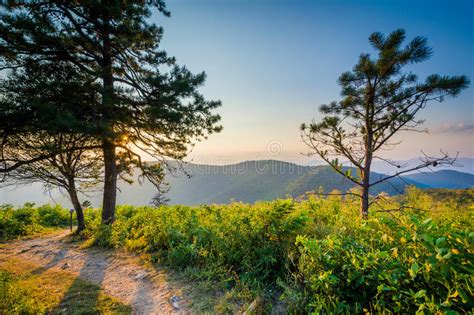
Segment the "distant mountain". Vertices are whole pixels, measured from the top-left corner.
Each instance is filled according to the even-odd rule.
[[[172,204],[180,204],[191,205],[217,203],[227,203],[233,200],[247,202],[254,202],[258,200],[269,200],[291,196],[295,197],[300,196],[311,190],[318,190],[321,186],[326,193],[334,189],[346,191],[355,185],[332,170],[329,166],[303,166],[287,162],[271,160],[261,161],[248,161],[236,164],[222,166],[191,164],[186,164],[183,169],[167,175],[166,180],[170,185],[168,196]],[[432,188],[436,187],[451,188],[462,188],[474,186],[474,175],[452,171],[440,171],[429,173],[419,173],[406,176],[402,179],[395,178],[374,187],[371,193],[376,194],[382,191],[392,194],[402,193],[407,185],[414,185],[421,188]],[[0,189],[0,203],[22,204],[27,201],[35,202],[39,204],[46,203],[52,200],[67,206],[69,203],[66,197],[57,192],[46,194],[42,193],[41,186],[35,185],[20,187],[14,190]],[[148,205],[156,192],[156,188],[150,183],[146,182],[140,185],[137,180],[131,185],[119,181],[118,204]],[[94,206],[100,206],[102,195],[98,192],[82,198],[90,200]],[[386,176],[378,173],[371,173],[372,182]]]
[[[465,173],[474,174],[474,158],[462,157],[458,157],[453,165],[441,165],[436,167],[432,167],[430,171],[428,168],[425,172],[436,172],[442,170],[451,170]],[[420,164],[420,158],[412,158],[412,159],[396,161],[403,167],[401,169],[395,168],[386,162],[382,161],[375,160],[372,165],[372,171],[385,174],[393,174],[394,172],[416,166]]]
[[[443,170],[435,172],[428,172],[414,173],[404,177],[425,185],[431,188],[447,188],[458,189],[469,188],[474,186],[474,175],[466,173],[456,171],[452,170]]]
[[[355,185],[333,170],[328,166],[303,166],[281,161],[271,160],[263,160],[261,161],[249,161],[232,165],[220,166],[189,164],[185,167],[185,171],[191,176],[188,180],[182,172],[166,178],[172,187],[168,195],[172,203],[183,204],[227,203],[233,199],[238,201],[249,202],[254,202],[258,200],[270,200],[287,196],[300,196],[311,190],[317,190],[320,186],[326,193],[335,189],[346,191]],[[397,194],[404,191],[405,183],[399,179],[394,179],[387,183],[381,184],[373,189],[372,193],[376,194],[382,191],[392,194]],[[386,176],[381,174],[373,173],[371,178],[380,178]],[[412,181],[408,180],[409,184],[424,186]]]

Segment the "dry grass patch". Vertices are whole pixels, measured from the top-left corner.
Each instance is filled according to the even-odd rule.
[[[36,264],[14,258],[0,262],[0,313],[29,313],[42,314],[46,313],[61,314],[128,314],[132,312],[130,307],[105,294],[101,288],[79,278],[72,273],[62,270],[46,269]]]

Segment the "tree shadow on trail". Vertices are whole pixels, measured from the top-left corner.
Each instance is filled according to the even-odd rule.
[[[107,313],[130,314],[131,310],[130,306],[124,304],[104,294],[100,286],[96,285],[77,277],[67,291],[59,304],[51,313],[54,314],[102,314]]]
[[[153,286],[151,282],[147,279],[142,279],[138,281],[137,289],[135,294],[133,298],[132,305],[146,305],[144,304],[152,305],[154,306],[150,306],[154,309],[159,308],[159,305],[154,305],[155,302],[158,302],[152,294],[151,296],[151,292],[153,292]]]
[[[59,250],[55,251],[52,259],[44,266],[42,266],[36,269],[31,272],[33,274],[40,274],[56,266],[57,265],[67,257],[69,253],[69,249],[68,248],[65,244],[61,244]],[[51,254],[54,251],[50,250],[40,254],[43,258],[48,258]]]
[[[115,313],[126,314],[131,312],[130,307],[119,302],[104,294],[100,285],[104,280],[107,270],[110,265],[110,259],[101,253],[95,253],[92,251],[84,251],[79,255],[71,255],[68,248],[70,244],[62,244],[60,249],[49,263],[45,266],[44,270],[54,267],[60,263],[64,263],[65,271],[68,269],[67,264],[74,264],[78,260],[82,261],[82,265],[79,271],[79,274],[65,293],[61,301],[56,308],[51,311],[52,314],[100,314],[113,312]]]

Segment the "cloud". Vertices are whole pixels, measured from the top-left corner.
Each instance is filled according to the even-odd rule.
[[[434,128],[433,129],[433,133],[457,133],[455,134],[473,133],[474,131],[474,122],[464,122],[452,123],[446,122]]]

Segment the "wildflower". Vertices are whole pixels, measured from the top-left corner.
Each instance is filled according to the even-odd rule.
[[[430,263],[426,263],[425,266],[427,272],[429,273],[431,269],[432,265]]]
[[[396,248],[392,248],[392,256],[396,258],[398,257],[398,248],[394,247]]]

